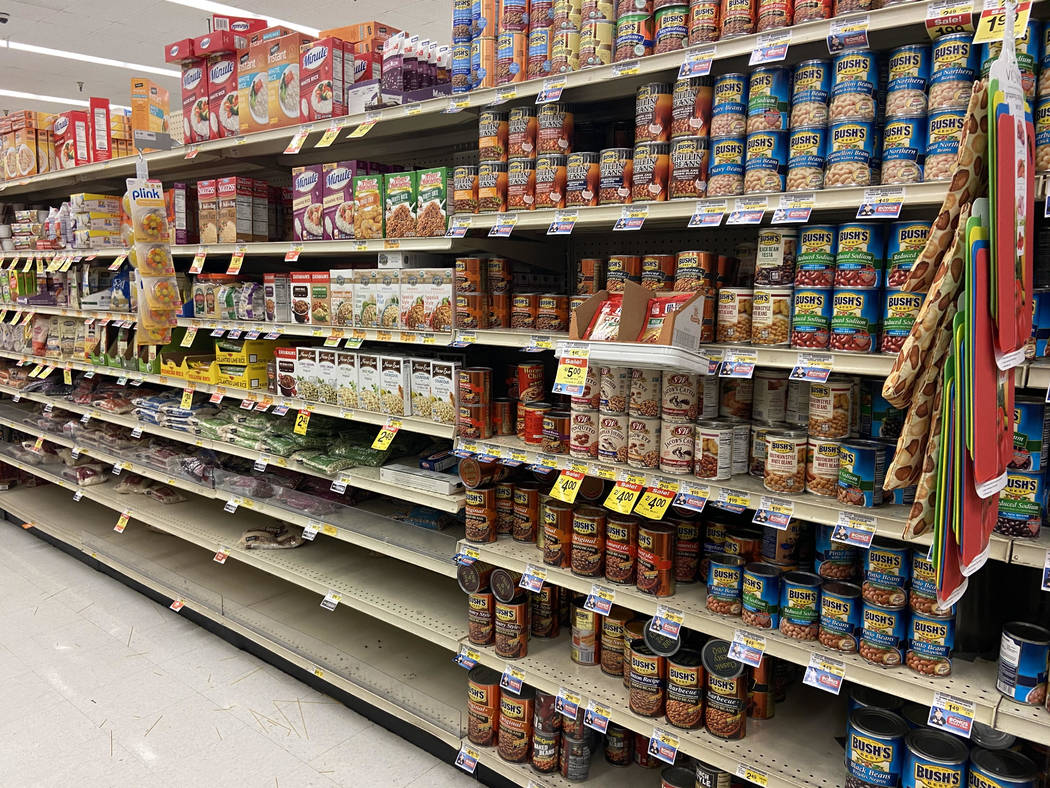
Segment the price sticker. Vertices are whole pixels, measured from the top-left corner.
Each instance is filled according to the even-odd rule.
[[[868,34],[870,23],[869,14],[858,14],[841,17],[836,17],[830,21],[829,32],[826,38],[827,46],[830,54],[837,54],[844,51],[855,49],[865,49],[869,47]]]
[[[63,381],[65,385],[72,385],[72,372],[71,368],[67,367],[63,369]]]
[[[680,744],[679,735],[660,728],[654,727],[649,743],[648,752],[651,756],[670,764],[674,765]]]
[[[790,30],[778,30],[758,36],[757,44],[750,56],[749,65],[756,65],[766,63],[780,62],[785,59],[792,38]]]
[[[269,457],[265,455],[261,455],[253,464],[253,469],[257,472],[265,472],[266,469],[269,463]]]
[[[454,558],[454,562],[460,565],[468,566],[480,560],[480,551],[476,548],[470,546],[464,543],[460,543],[459,550]]]
[[[565,394],[578,397],[583,395],[586,385],[590,347],[586,344],[578,343],[565,343],[560,346],[561,354],[552,391],[557,394]]]
[[[243,261],[247,251],[247,246],[244,244],[239,244],[235,249],[234,253],[232,254],[230,264],[227,270],[227,275],[239,275]]]
[[[539,593],[547,577],[547,571],[545,567],[538,567],[531,564],[527,564],[525,572],[523,573],[519,582],[519,587],[535,593]]]
[[[606,733],[611,717],[611,709],[591,699],[587,703],[584,716],[584,724],[589,727],[603,734]]]
[[[321,607],[329,611],[334,611],[341,600],[341,594],[340,594],[333,590],[329,590],[324,597],[320,604]]]
[[[607,467],[599,464],[591,464],[589,467],[589,475],[595,476],[604,480],[611,481],[616,481],[616,471],[612,468]]]
[[[300,152],[310,132],[310,127],[301,127],[290,140],[283,152],[284,154],[293,155]]]
[[[520,695],[522,687],[525,681],[525,675],[523,671],[513,665],[508,664],[502,674],[500,682],[500,687],[517,695]]]
[[[742,779],[765,788],[768,784],[768,776],[763,771],[745,764],[738,764],[735,771],[736,776]]]
[[[256,404],[254,400],[246,399],[241,401],[239,408],[244,410],[249,411],[253,410]]]
[[[174,599],[168,608],[176,612],[180,612],[185,605],[184,601],[180,599]]]
[[[42,450],[44,441],[44,436],[38,436],[33,446],[33,450],[38,453]]]
[[[973,0],[933,0],[927,6],[925,25],[930,38],[934,40],[948,34],[962,32],[969,32],[974,30],[973,17]]]
[[[703,512],[710,494],[709,487],[687,484],[680,487],[674,502],[674,506],[697,512]]]
[[[760,198],[735,198],[733,209],[726,220],[726,225],[755,225],[760,224],[765,213],[768,209],[768,197]]]
[[[631,513],[638,498],[643,490],[644,482],[644,476],[641,482],[622,480],[616,482],[603,504],[607,508],[621,514],[627,515]]]
[[[142,429],[139,425],[133,429],[131,434],[134,439],[140,439],[143,433]]]
[[[190,274],[197,274],[201,272],[207,255],[207,247],[203,246],[199,246],[190,266],[189,271]]]
[[[591,590],[584,603],[584,608],[604,616],[608,616],[614,603],[615,597],[615,592],[611,589],[603,587],[597,584],[592,584]]]
[[[710,45],[686,50],[684,59],[679,71],[678,79],[685,79],[710,75],[713,59],[715,58],[717,49],[716,45]]]
[[[249,340],[257,340],[259,337],[261,332],[257,330],[253,329],[246,332],[245,338]]]
[[[181,397],[180,408],[183,410],[188,410],[192,409],[195,388],[191,385],[184,390]]]
[[[736,513],[740,513],[750,506],[750,498],[749,494],[736,492],[725,488],[721,488],[718,493],[715,503],[719,508]]]
[[[973,724],[976,713],[976,702],[959,699],[944,693],[936,692],[930,710],[928,721],[928,725],[970,739]]]
[[[808,222],[815,204],[815,194],[811,192],[784,195],[780,196],[777,208],[775,208],[771,219],[771,224],[781,224],[804,223]]]
[[[471,226],[471,220],[470,216],[464,215],[454,215],[451,220],[449,227],[445,235],[450,238],[464,238]]]
[[[799,353],[794,367],[790,375],[790,379],[822,383],[826,382],[832,370],[834,359],[833,354]]]
[[[83,497],[84,494],[83,491],[78,489],[74,494],[73,499],[75,502],[79,502]]]
[[[49,376],[53,372],[55,368],[50,366],[45,366],[39,375],[39,379],[43,380]]]
[[[776,499],[768,496],[762,496],[760,500],[760,506],[755,512],[752,522],[758,525],[769,526],[779,530],[786,530],[790,523],[794,510],[794,504],[790,501]]]
[[[360,124],[348,135],[348,139],[354,139],[364,137],[377,123],[379,119],[367,119]]]
[[[547,230],[547,235],[571,235],[579,215],[578,210],[573,209],[569,210],[555,210],[553,219]]]
[[[342,128],[341,123],[337,120],[333,119],[319,140],[314,144],[313,148],[325,148],[329,147],[334,143]]]
[[[853,512],[839,512],[838,521],[831,535],[831,540],[868,550],[876,531],[876,517]]]
[[[220,404],[224,397],[224,393],[220,391],[215,391],[209,398],[209,402],[213,404]]]
[[[131,513],[127,510],[124,510],[117,521],[114,530],[118,533],[123,533],[125,530],[131,517]]]
[[[107,270],[115,272],[120,269],[120,268],[127,258],[127,253],[123,253],[116,258],[110,265]]]
[[[505,86],[496,89],[496,94],[489,106],[498,106],[504,104],[508,101],[517,98],[517,86],[512,84]]]
[[[390,446],[401,426],[400,420],[392,420],[383,426],[372,443],[371,448],[380,451],[386,450]]]
[[[723,354],[723,359],[719,366],[718,376],[722,378],[731,378],[752,379],[759,355],[754,351],[736,350],[726,350]]]
[[[612,73],[614,77],[634,75],[638,74],[640,70],[639,62],[637,60],[633,61],[624,61],[612,64]]]
[[[277,340],[280,336],[280,331],[273,331],[267,333],[263,339],[270,340]]]
[[[311,412],[309,409],[300,409],[297,414],[293,430],[295,434],[306,435],[309,423]]]
[[[180,346],[184,348],[190,347],[193,343],[196,337],[198,329],[196,326],[192,326],[187,328],[180,342]]]
[[[285,262],[294,262],[298,260],[304,249],[304,245],[301,243],[291,244],[290,249],[286,253],[284,258]]]
[[[313,520],[309,520],[307,524],[303,529],[302,538],[308,541],[313,541],[321,528],[322,524],[319,522]]]
[[[569,504],[574,503],[586,474],[570,470],[562,470],[550,493],[551,497],[555,498]]]
[[[224,506],[224,512],[231,514],[235,513],[239,507],[240,503],[240,498],[233,498],[228,500]]]
[[[649,207],[645,204],[638,205],[625,205],[621,210],[621,215],[612,228],[615,231],[636,231],[641,230],[649,214]]]
[[[1001,42],[1005,36],[1006,18],[1006,11],[1005,4],[996,0],[985,0],[973,40],[974,44]],[[1031,2],[1023,2],[1016,5],[1014,29],[1014,39],[1022,39],[1025,35],[1031,11]]]
[[[904,202],[905,191],[903,186],[865,189],[862,200],[856,214],[856,218],[861,219],[879,218],[890,219],[898,219]]]
[[[649,624],[649,630],[654,633],[677,640],[681,629],[684,623],[684,613],[680,610],[672,608],[663,604],[658,604],[656,612]]]
[[[804,676],[803,683],[836,695],[840,693],[846,670],[846,666],[843,661],[814,652],[811,656]]]
[[[566,85],[567,81],[566,77],[562,75],[545,79],[535,101],[537,105],[556,102],[560,100],[562,92]]]
[[[677,494],[678,482],[662,481],[656,484],[651,484],[645,491],[634,509],[634,513],[653,520],[661,520]]]
[[[213,555],[213,561],[220,564],[224,564],[229,556],[230,552],[229,548],[222,547]]]
[[[744,630],[736,629],[728,653],[729,657],[744,664],[754,667],[759,667],[764,654],[766,643],[764,636],[752,634]]]
[[[574,721],[577,719],[582,701],[581,695],[565,687],[560,687],[555,700],[555,711],[570,720]]]
[[[466,645],[461,645],[457,654],[452,661],[465,669],[470,670],[474,668],[480,661],[481,655],[478,650]]]
[[[688,228],[711,227],[719,226],[726,211],[727,201],[723,199],[704,199],[696,201],[694,212],[688,224]]]
[[[488,233],[488,237],[509,237],[518,221],[518,215],[515,213],[507,214],[499,213],[495,215],[493,224]]]
[[[479,750],[469,744],[464,744],[461,748],[455,760],[455,766],[465,771],[469,774],[474,774],[481,756]]]

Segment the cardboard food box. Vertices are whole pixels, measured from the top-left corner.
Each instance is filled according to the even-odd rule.
[[[215,30],[229,31],[243,36],[252,34],[267,28],[267,22],[263,19],[216,14],[212,14],[212,29]]]
[[[401,327],[400,296],[400,271],[395,269],[389,269],[378,272],[376,288],[376,310],[378,317],[380,329],[392,329]]]
[[[54,128],[56,153],[59,169],[68,169],[90,163],[90,153],[87,112],[81,111],[70,111],[58,114],[54,122]],[[16,133],[16,145],[28,144],[27,138],[20,144]],[[37,153],[34,149],[33,158]]]
[[[252,232],[252,210],[253,188],[251,179],[239,177],[217,178],[216,187],[218,210],[218,243],[250,242],[254,240]]]
[[[323,237],[327,240],[342,240],[354,238],[353,217],[354,213],[353,190],[353,178],[362,171],[361,162],[349,161],[323,165],[324,180],[323,189]]]
[[[319,34],[323,37],[330,36],[354,43],[374,38],[384,41],[393,35],[402,31],[391,26],[375,21],[368,21],[355,24],[324,30]]]
[[[417,190],[418,184],[416,171],[389,173],[384,176],[385,206],[385,236],[391,238],[407,238],[416,236],[416,215],[418,196]]]
[[[267,126],[271,128],[293,125],[300,123],[301,108],[300,103],[300,51],[303,45],[310,43],[313,39],[300,33],[292,33],[272,39],[264,40],[249,47],[249,53],[261,49],[261,61],[265,63],[268,104]]]
[[[380,355],[371,353],[357,353],[358,377],[358,391],[359,409],[375,412],[380,412],[381,372]]]
[[[233,53],[215,55],[207,59],[208,82],[209,88],[208,98],[212,135],[213,139],[235,136],[240,132],[240,96],[238,88],[238,55]]]
[[[252,186],[251,210],[252,214],[252,235],[254,240],[258,242],[264,242],[269,240],[269,186],[266,182],[250,178]]]
[[[352,47],[337,37],[325,37],[315,41],[302,44],[300,49],[299,70],[301,103],[300,110],[300,122],[308,122],[346,115],[346,88],[354,82],[354,57]]]
[[[135,149],[142,152],[171,149],[171,138],[168,121],[169,99],[168,91],[147,78],[133,77],[131,81],[131,121],[132,137]]]
[[[337,404],[342,407],[349,408],[357,408],[359,404],[357,390],[358,386],[357,363],[357,353],[349,351],[338,351],[337,360]]]
[[[447,229],[447,214],[448,168],[440,167],[417,171],[417,212],[416,233],[417,237],[443,237]]]
[[[109,133],[110,123],[110,101],[106,98],[91,97],[89,101],[88,127],[89,137],[90,158],[94,162],[110,160],[113,156],[111,137]]]
[[[376,239],[384,237],[384,178],[382,174],[357,175],[353,179],[354,207],[354,237],[358,239]]]
[[[221,54],[232,54],[244,49],[249,45],[249,37],[246,33],[215,29],[212,33],[206,34],[193,39],[193,54],[199,58],[206,58]]]
[[[298,324],[311,324],[311,303],[312,297],[310,272],[293,271],[290,275],[291,309],[293,321]]]
[[[310,276],[311,310],[311,324],[318,325],[331,325],[330,275],[328,271],[311,272]]]
[[[201,244],[211,244],[218,243],[219,223],[219,216],[217,186],[216,179],[197,181],[197,190],[199,233],[199,239]]]
[[[294,240],[320,240],[324,238],[323,215],[324,173],[322,164],[292,168],[293,188],[292,206],[293,214]]]
[[[297,372],[297,350],[293,347],[279,347],[274,351],[278,393],[283,396],[298,397]]]
[[[380,356],[380,412],[393,416],[411,415],[412,411],[411,390],[411,360],[401,356]]]
[[[317,363],[317,357],[318,347],[303,347],[296,347],[296,374],[299,396],[305,399],[317,401],[320,385]]]
[[[200,143],[211,139],[210,90],[208,79],[207,59],[198,58],[184,63],[182,68],[181,87],[184,144]]]
[[[291,302],[290,279],[289,275],[284,273],[264,273],[264,309],[266,321],[270,322],[287,323],[291,321]]]
[[[329,273],[329,283],[331,314],[331,324],[337,326],[352,327],[354,323],[354,269],[332,269]]]
[[[378,271],[371,269],[360,269],[355,272],[353,291],[354,317],[354,326],[360,328],[377,328],[379,318],[377,308],[378,286]]]
[[[270,125],[269,95],[267,84],[268,75],[265,48],[258,46],[251,46],[239,54],[237,62],[237,77],[238,95],[237,104],[240,133],[250,133],[268,129]]]
[[[268,380],[266,363],[262,363],[243,365],[228,365],[216,363],[214,367],[217,367],[215,384],[235,388],[247,390],[254,390],[265,389]]]
[[[656,340],[650,344],[676,347],[695,352],[699,349],[702,326],[705,294],[696,293],[687,300],[677,305],[677,309],[664,316]],[[615,342],[635,342],[645,328],[650,316],[649,307],[654,291],[627,280],[624,287],[619,329]],[[608,290],[601,290],[575,309],[570,316],[569,340],[582,340],[601,306],[609,297]]]
[[[318,397],[319,402],[335,405],[337,401],[338,369],[337,365],[338,353],[335,349],[319,348],[317,352],[317,367],[320,386]]]

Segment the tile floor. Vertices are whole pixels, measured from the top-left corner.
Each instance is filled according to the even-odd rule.
[[[471,778],[360,715],[15,526],[0,521],[0,675],[4,678],[0,724],[0,764],[4,784],[30,786],[238,786],[266,788],[325,786],[441,788],[476,784]]]

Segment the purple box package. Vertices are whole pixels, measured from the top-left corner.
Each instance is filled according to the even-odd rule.
[[[292,168],[293,194],[292,198],[294,239],[298,241],[322,240],[324,236],[323,223],[323,199],[324,181],[323,164]]]
[[[381,86],[385,90],[395,90],[400,91],[404,90],[406,58],[406,48],[408,44],[408,37],[403,33],[399,32],[388,39],[383,45]]]
[[[173,195],[172,199],[174,210],[175,243],[183,245],[199,243],[199,224],[197,216],[197,198],[196,189],[189,188],[187,184],[182,182],[172,183],[171,191]]]
[[[324,191],[323,196],[324,236],[325,240],[341,240],[354,238],[353,213],[354,207],[352,187],[352,178],[365,172],[365,162],[351,160],[324,165]]]

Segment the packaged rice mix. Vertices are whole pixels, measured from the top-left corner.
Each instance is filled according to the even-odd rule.
[[[416,213],[418,197],[417,190],[418,184],[416,171],[409,172],[389,173],[384,176],[385,182],[385,236],[391,238],[416,237]]]
[[[356,176],[353,180],[354,202],[354,234],[356,239],[376,239],[384,237],[384,180],[381,174]]]
[[[448,182],[448,168],[440,167],[417,171],[417,198],[416,237],[442,237],[446,233],[448,208],[447,202]]]

